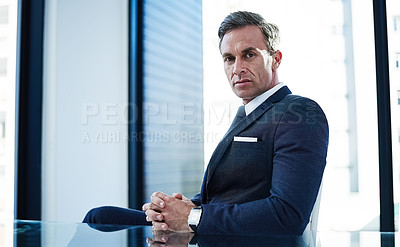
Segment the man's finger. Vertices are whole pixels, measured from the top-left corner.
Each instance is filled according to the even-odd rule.
[[[147,203],[142,206],[142,210],[145,211],[150,209],[150,203]]]
[[[172,194],[173,196],[174,197],[181,200],[183,199],[183,195],[180,193],[174,193]]]
[[[152,210],[147,210],[145,214],[146,214],[148,219],[150,219],[150,221],[162,221],[163,219],[163,215],[160,213],[156,211]]]
[[[160,208],[164,208],[166,204],[170,199],[171,197],[168,195],[164,193],[160,192],[154,192],[151,196],[150,198],[152,203],[155,205],[159,206]]]
[[[151,203],[147,203],[142,206],[142,210],[146,212],[146,211],[151,210],[152,210],[156,211],[161,212],[161,208],[158,206]]]
[[[156,231],[166,231],[168,229],[168,225],[167,224],[163,222],[159,222],[153,221],[152,224],[152,229]]]
[[[146,241],[148,245],[148,246],[153,247],[162,247],[167,246],[163,243],[162,243],[152,240],[154,239],[148,238],[147,237]]]
[[[159,242],[166,243],[168,241],[168,237],[165,231],[153,231],[153,240]]]

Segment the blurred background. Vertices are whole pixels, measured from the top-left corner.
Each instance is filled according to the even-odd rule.
[[[379,168],[374,29],[372,1],[352,0],[285,0],[281,1],[251,0],[166,0],[129,1],[125,0],[43,0],[43,26],[40,59],[32,55],[30,62],[34,68],[40,63],[41,74],[24,97],[21,93],[22,72],[31,73],[20,65],[24,55],[18,48],[25,44],[17,25],[24,1],[0,0],[0,221],[22,218],[34,218],[49,221],[80,222],[88,210],[96,206],[110,205],[135,207],[147,201],[153,191],[181,192],[189,197],[199,192],[204,170],[215,147],[228,128],[241,102],[231,91],[224,74],[222,61],[218,48],[217,29],[226,15],[237,10],[246,10],[260,13],[267,21],[277,24],[281,31],[281,50],[283,58],[278,77],[295,93],[316,100],[325,111],[330,125],[330,143],[324,179],[318,229],[344,231],[379,230]],[[395,217],[396,229],[398,228],[398,207],[400,187],[400,1],[387,0],[387,27],[388,33]],[[18,188],[39,186],[31,195],[37,195],[18,205]],[[22,100],[38,96],[40,104],[37,110],[21,110]],[[34,175],[18,176],[17,167],[31,167],[34,162],[39,168]],[[0,241],[6,243],[12,241],[7,225],[0,225]],[[21,138],[22,128],[40,136],[27,141]]]

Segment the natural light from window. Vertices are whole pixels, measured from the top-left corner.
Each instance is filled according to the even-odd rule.
[[[17,23],[17,5],[18,1],[10,0],[1,0],[0,3],[0,189],[0,246],[12,246],[12,230],[12,224],[3,224],[13,220],[14,216],[14,137],[15,115],[15,85],[16,45]]]
[[[287,85],[293,93],[308,97],[318,102],[326,113],[330,128],[330,139],[327,163],[324,176],[318,226],[318,230],[348,231],[371,230],[379,230],[379,205],[378,150],[376,104],[376,87],[373,18],[372,2],[357,0],[350,1],[330,0],[280,1],[250,0],[246,1],[230,0],[203,0],[204,76],[205,134],[210,139],[205,138],[205,162],[207,163],[215,147],[229,126],[241,102],[232,92],[225,77],[222,61],[219,53],[217,31],[220,24],[226,15],[237,10],[246,10],[260,13],[267,21],[277,24],[281,31],[281,43],[280,47],[283,57],[279,72],[279,79]],[[390,33],[397,27],[400,11],[390,11],[387,18],[391,25]],[[399,131],[396,130],[395,137],[397,141],[394,150],[398,150]],[[392,62],[394,67],[398,58],[394,52]],[[398,167],[395,171],[395,181],[399,181]],[[399,3],[389,2],[398,9]],[[392,95],[397,95],[398,84]],[[395,197],[397,206],[399,197]]]

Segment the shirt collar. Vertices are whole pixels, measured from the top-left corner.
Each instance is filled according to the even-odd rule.
[[[280,82],[272,88],[268,90],[262,94],[256,97],[248,103],[245,106],[245,108],[246,116],[250,114],[253,111],[266,100],[272,95],[280,89],[286,85],[282,82]]]

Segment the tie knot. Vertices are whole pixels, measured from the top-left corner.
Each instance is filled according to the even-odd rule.
[[[238,109],[236,116],[237,117],[244,118],[246,115],[245,111],[245,107],[244,106],[240,106]]]

